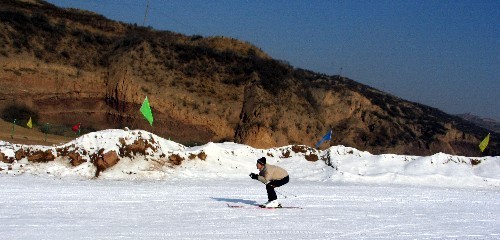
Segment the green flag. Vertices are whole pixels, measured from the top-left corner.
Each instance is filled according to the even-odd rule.
[[[488,134],[484,139],[479,145],[479,147],[482,153],[484,151],[488,144],[489,143],[490,133],[488,133]]]
[[[142,107],[141,105],[140,111],[150,124],[152,127],[153,123],[153,117],[149,102],[147,96],[143,102]]]

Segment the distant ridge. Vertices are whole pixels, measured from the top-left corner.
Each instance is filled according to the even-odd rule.
[[[495,132],[500,133],[500,121],[490,118],[485,118],[471,114],[472,113],[466,113],[464,114],[457,114],[456,116],[460,117],[466,120],[484,128]]]

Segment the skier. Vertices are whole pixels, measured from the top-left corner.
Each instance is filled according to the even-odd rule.
[[[257,169],[259,170],[259,174],[251,173],[249,176],[253,179],[258,180],[265,184],[266,184],[266,188],[268,196],[268,202],[260,206],[262,207],[267,207],[278,208],[282,206],[277,200],[277,196],[274,188],[282,186],[289,182],[289,177],[288,172],[284,169],[280,167],[270,164],[266,164],[266,157],[261,157],[263,158],[258,159],[256,165]]]

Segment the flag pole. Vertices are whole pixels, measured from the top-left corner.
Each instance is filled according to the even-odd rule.
[[[47,142],[47,134],[49,130],[49,123],[46,123],[45,126],[46,126],[45,131],[45,142]]]
[[[14,135],[15,129],[15,127],[16,119],[14,118],[12,126],[11,134],[11,138],[12,140]]]

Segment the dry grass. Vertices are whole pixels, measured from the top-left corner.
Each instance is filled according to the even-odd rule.
[[[36,145],[43,145],[48,146],[56,144],[60,144],[68,142],[74,139],[74,138],[48,134],[47,135],[41,132],[36,129],[31,129],[16,125],[14,128],[14,133],[12,136],[12,126],[13,124],[0,119],[0,139],[7,142],[19,144]]]

